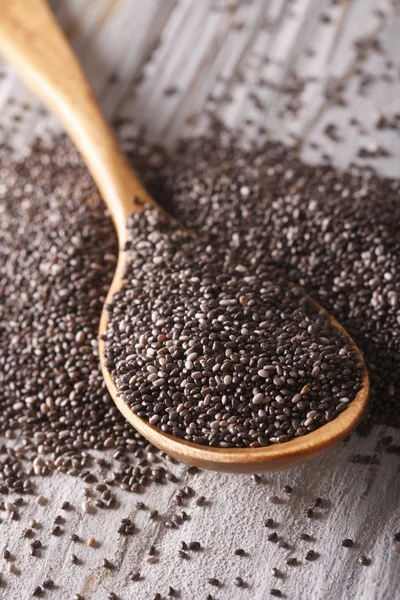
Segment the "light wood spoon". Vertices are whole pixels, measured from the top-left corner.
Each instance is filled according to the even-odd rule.
[[[38,96],[56,113],[79,150],[113,218],[119,241],[119,256],[116,270],[106,302],[111,302],[113,295],[123,284],[122,277],[126,256],[124,249],[127,238],[126,220],[133,211],[141,210],[145,202],[158,206],[143,186],[124,156],[99,107],[65,36],[44,0],[0,0],[0,52]],[[306,435],[287,442],[266,447],[247,449],[224,449],[199,445],[181,440],[163,432],[137,416],[116,394],[117,390],[109,372],[104,365],[104,341],[100,341],[99,350],[105,382],[114,401],[123,415],[143,436],[160,449],[182,461],[205,468],[230,472],[254,473],[284,469],[306,461],[320,454],[347,435],[360,419],[368,400],[369,392],[369,379],[361,353],[353,341],[335,319],[330,316],[331,324],[348,337],[364,367],[362,387],[347,409],[331,422]],[[100,324],[100,335],[107,330],[107,312],[103,308]],[[317,309],[322,308],[313,301]]]

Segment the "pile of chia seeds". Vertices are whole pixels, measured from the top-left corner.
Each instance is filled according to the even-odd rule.
[[[278,265],[272,265],[262,249],[264,234],[260,226],[249,244],[240,242],[253,223],[241,222],[221,240],[204,235],[194,239],[177,224],[169,222],[153,208],[148,207],[144,213],[134,213],[127,226],[130,234],[123,288],[117,293],[108,309],[110,318],[106,339],[106,366],[110,370],[122,399],[141,417],[168,433],[195,443],[224,447],[258,447],[286,441],[313,431],[332,420],[347,407],[361,386],[362,367],[349,340],[330,324],[328,316],[311,308],[300,287],[290,287]]]
[[[196,539],[185,539],[185,522],[204,518],[206,509],[214,520],[212,476],[191,466],[185,470],[148,443],[126,423],[112,401],[103,382],[97,353],[99,316],[116,266],[117,248],[113,225],[78,154],[63,137],[50,150],[37,143],[19,162],[12,158],[10,148],[0,147],[0,407],[0,534],[3,541],[0,586],[10,593],[25,568],[26,588],[33,597],[64,593],[65,576],[77,581],[75,600],[87,600],[84,583],[91,559],[97,561],[98,572],[107,580],[107,599],[141,597],[141,581],[149,577],[156,599],[180,596],[180,575],[185,564],[198,569],[196,584],[207,586],[209,600],[217,593],[231,598],[240,587],[251,597],[255,588],[240,560],[254,561],[255,549],[238,546],[229,527],[223,530],[224,547],[207,542],[201,525]],[[301,163],[291,151],[271,142],[257,150],[243,151],[234,140],[225,146],[215,137],[184,142],[174,153],[137,140],[124,140],[132,161],[156,198],[197,234],[195,245],[209,240],[213,260],[242,255],[251,277],[264,272],[273,283],[270,324],[288,319],[272,298],[290,303],[289,313],[319,324],[316,331],[303,330],[302,335],[322,335],[327,321],[307,308],[296,291],[299,283],[346,327],[365,353],[372,380],[373,394],[367,424],[382,423],[400,427],[399,367],[400,324],[397,291],[400,287],[399,182],[339,173],[328,167],[311,168]],[[273,550],[265,584],[272,596],[283,597],[291,575],[301,564],[317,562],[322,552],[321,539],[327,534],[323,516],[330,510],[349,510],[345,503],[332,506],[326,490],[308,492],[294,482],[296,471],[286,473],[287,486],[267,477],[240,478],[240,485],[251,486],[257,509],[248,511],[246,526],[262,531]],[[372,547],[353,536],[351,521],[345,520],[341,561],[354,561],[360,570],[371,564]],[[400,447],[387,435],[369,455],[353,455],[349,469],[373,468],[387,454],[400,454]],[[45,496],[53,483],[44,484],[44,478],[54,473],[79,477],[67,501]],[[175,244],[161,235],[171,227],[149,211],[132,220],[132,231],[146,233],[148,226],[158,226],[150,241]],[[121,551],[117,564],[100,548],[106,543],[101,523],[126,510],[114,533]],[[302,396],[292,409],[306,411],[312,428],[315,417],[314,398],[303,381],[287,382]],[[166,555],[160,530],[183,531],[174,559]],[[151,573],[153,563],[169,560],[171,586],[163,589]],[[61,571],[44,575],[43,566],[52,548],[65,558]],[[203,573],[203,548],[212,553],[217,572]],[[161,505],[158,486],[166,484],[171,495],[167,509]],[[228,569],[219,563],[229,544],[233,559]],[[400,553],[400,532],[391,531],[391,543],[396,553]],[[288,528],[282,520],[283,509],[298,515]],[[335,360],[347,361],[345,346],[335,346]],[[220,294],[224,282],[216,277],[208,284]],[[131,571],[127,578],[117,577],[128,560]],[[153,536],[147,553],[142,527]],[[273,360],[268,354],[270,362],[257,365],[257,376]],[[149,486],[151,492],[137,502],[138,495]],[[301,323],[294,319],[289,326],[298,332]],[[137,246],[133,235],[129,250],[137,253]],[[284,407],[277,423],[287,423]],[[248,294],[237,276],[241,296]],[[227,304],[220,313],[225,316],[233,305]],[[296,284],[288,291],[287,280]],[[196,351],[187,339],[192,355]],[[137,535],[132,546],[129,537]],[[233,278],[231,267],[225,272]]]

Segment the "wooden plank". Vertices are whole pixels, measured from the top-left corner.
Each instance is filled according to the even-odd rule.
[[[385,175],[399,177],[399,131],[375,131],[377,113],[398,114],[400,4],[383,0],[378,5],[372,0],[344,0],[332,6],[330,0],[256,0],[237,3],[187,0],[72,0],[68,3],[54,0],[54,6],[109,116],[126,116],[147,127],[150,138],[172,145],[178,137],[204,133],[208,128],[208,110],[231,126],[245,128],[244,141],[261,139],[260,127],[266,127],[269,136],[295,144],[300,135],[302,157],[309,162],[320,162],[322,152],[328,152],[339,167],[368,162]],[[105,599],[112,590],[122,599],[148,600],[158,590],[165,598],[169,584],[179,590],[181,599],[200,600],[211,592],[219,600],[265,600],[271,587],[279,587],[293,600],[394,600],[399,597],[400,556],[393,551],[392,534],[399,529],[400,466],[398,457],[375,450],[378,441],[389,434],[398,441],[399,431],[380,427],[368,438],[355,437],[309,465],[265,477],[258,486],[251,478],[203,472],[190,478],[181,464],[174,467],[178,476],[211,501],[205,508],[189,503],[190,520],[172,531],[135,508],[136,497],[117,490],[119,504],[115,510],[83,515],[84,484],[80,480],[58,475],[40,481],[40,488],[51,501],[45,507],[29,504],[29,518],[36,518],[41,525],[40,536],[47,542],[40,559],[28,555],[28,542],[20,536],[25,522],[4,521],[0,526],[0,549],[6,545],[16,555],[20,576],[7,575],[7,587],[0,589],[0,597],[27,599],[47,575],[53,577],[58,586],[50,597],[70,599],[78,591],[93,599]],[[60,130],[56,121],[44,111],[7,68],[0,84],[0,107],[4,138],[20,153],[34,136]],[[380,37],[386,48],[386,57],[369,50],[362,68],[378,75],[367,96],[360,95],[354,41],[372,34]],[[164,516],[174,514],[173,484],[152,488],[140,499]],[[66,533],[57,539],[49,535],[49,527],[63,500],[70,500],[75,509],[67,514]],[[290,96],[283,89],[294,71],[305,80],[297,111],[291,109]],[[393,152],[389,158],[364,161],[357,155],[361,145],[382,144]],[[263,519],[272,516],[278,523],[277,532],[291,544],[289,552],[268,541]],[[201,541],[205,549],[186,562],[177,557],[179,539]],[[122,517],[133,515],[139,531],[132,539],[119,539],[115,532]],[[345,106],[337,106],[325,93],[333,80],[346,82]],[[100,541],[100,548],[92,549],[68,540],[72,530],[85,540],[92,535]],[[306,520],[303,513],[318,495],[325,501],[316,519]],[[343,140],[335,143],[324,135],[324,128],[334,121]],[[377,464],[365,465],[350,462],[355,453],[373,455]],[[153,542],[161,552],[158,563],[146,563],[147,550]],[[31,105],[20,123],[11,120],[22,101]],[[311,547],[321,555],[312,565],[305,562],[305,553]],[[215,592],[207,583],[207,577],[219,577],[224,585]],[[283,580],[274,580],[269,570],[275,565],[287,574]],[[340,546],[342,538],[353,537],[356,544],[350,551]],[[367,568],[356,561],[361,551],[373,559]],[[305,529],[316,537],[311,545],[298,539]],[[297,556],[302,563],[299,567],[287,567],[286,556]],[[235,588],[232,580],[239,575],[248,582],[248,588]],[[130,583],[127,573],[140,569],[142,581]],[[109,573],[100,565],[104,556],[117,566]],[[272,505],[266,500],[273,493],[282,498],[282,504]],[[69,562],[73,551],[83,560],[77,567]],[[233,555],[236,547],[243,547],[249,554],[242,558]],[[287,496],[282,491],[285,484],[293,485],[293,495]],[[393,81],[382,80],[379,74],[392,72]],[[176,85],[178,93],[165,95],[165,89]],[[350,118],[359,118],[360,126],[350,128]],[[262,109],[248,95],[256,91]],[[320,19],[327,12],[332,16],[329,24]],[[260,78],[272,84],[260,88]],[[309,145],[310,140],[321,145],[319,150]],[[390,57],[395,67],[384,66]]]

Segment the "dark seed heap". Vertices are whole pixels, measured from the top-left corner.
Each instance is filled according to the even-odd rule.
[[[325,314],[312,310],[299,287],[289,288],[278,268],[270,266],[256,246],[263,240],[254,236],[251,249],[238,245],[239,231],[233,231],[230,240],[215,246],[207,235],[194,239],[176,224],[169,222],[153,208],[147,208],[144,213],[132,215],[128,223],[131,239],[127,246],[128,261],[124,275],[125,285],[109,305],[110,323],[107,333],[106,366],[111,372],[121,396],[139,416],[174,436],[207,445],[229,447],[257,447],[285,441],[306,434],[333,419],[346,408],[360,388],[361,372],[356,355],[348,341],[329,321]]]
[[[138,491],[153,479],[152,463],[158,460],[153,448],[124,421],[108,394],[99,368],[97,350],[97,334],[100,311],[116,265],[116,243],[113,227],[87,173],[76,152],[66,140],[61,139],[52,152],[36,145],[23,161],[16,164],[7,148],[0,148],[1,185],[0,190],[0,431],[9,440],[19,435],[18,448],[0,446],[0,484],[5,484],[4,491],[29,492],[32,488],[31,476],[48,474],[55,469],[91,481],[89,450],[112,448],[121,465],[108,475],[125,488]],[[128,462],[136,459],[136,471]],[[153,475],[163,479],[164,473]]]

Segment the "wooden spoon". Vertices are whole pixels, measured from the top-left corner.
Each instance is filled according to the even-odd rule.
[[[58,116],[83,157],[92,176],[113,218],[119,240],[119,256],[116,270],[106,302],[111,302],[113,295],[122,285],[122,275],[126,258],[124,249],[127,238],[126,220],[133,211],[141,210],[144,202],[158,206],[148,193],[127,161],[104,118],[82,71],[63,33],[44,0],[0,0],[0,52],[8,62],[12,64],[25,81]],[[362,355],[347,333],[334,318],[329,316],[331,323],[349,338],[360,361],[364,366],[362,388],[346,410],[331,422],[306,435],[287,442],[266,447],[247,449],[226,449],[203,446],[181,440],[163,432],[137,416],[116,394],[117,390],[109,372],[104,365],[104,341],[100,341],[99,350],[104,378],[111,396],[125,418],[145,437],[156,446],[179,460],[205,468],[223,471],[253,473],[284,469],[306,461],[322,453],[349,433],[359,420],[366,406],[369,394],[369,379]],[[100,324],[100,335],[107,330],[107,312],[103,308]],[[313,300],[315,308],[322,309]]]

